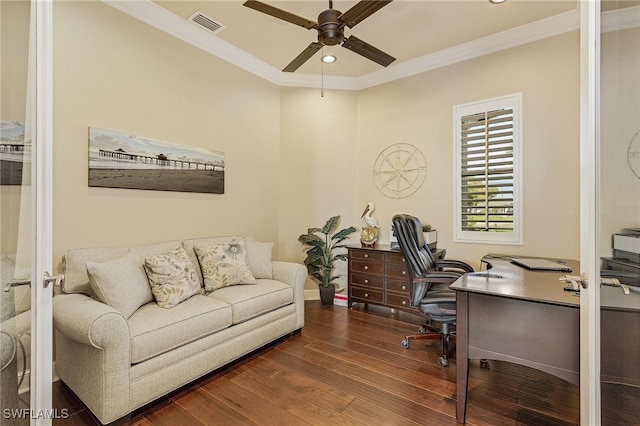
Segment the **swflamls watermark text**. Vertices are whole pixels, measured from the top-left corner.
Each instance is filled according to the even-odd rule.
[[[40,409],[38,410],[26,408],[20,409],[14,409],[6,408],[2,410],[2,417],[5,419],[65,419],[69,418],[69,411],[67,408],[59,409]]]

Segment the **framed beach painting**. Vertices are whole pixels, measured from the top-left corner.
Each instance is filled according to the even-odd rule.
[[[101,187],[205,193],[224,194],[225,154],[221,152],[150,139],[144,137],[90,127],[89,132],[89,187]]]
[[[27,160],[30,152],[30,144],[25,142],[25,124],[17,121],[0,120],[0,185],[22,185],[23,170],[28,164]],[[30,168],[26,168],[26,173],[29,173]]]

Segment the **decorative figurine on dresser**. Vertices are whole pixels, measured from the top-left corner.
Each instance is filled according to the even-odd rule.
[[[377,219],[371,217],[371,213],[375,210],[375,206],[373,202],[369,202],[366,207],[361,217],[364,221],[364,225],[362,228],[360,237],[361,241],[362,247],[374,247],[378,239],[379,235],[379,228]]]

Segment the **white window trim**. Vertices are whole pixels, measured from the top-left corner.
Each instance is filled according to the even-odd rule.
[[[522,126],[523,121],[522,112],[522,93],[516,93],[510,95],[454,106],[453,117],[454,133],[454,179],[455,185],[454,210],[456,219],[454,225],[454,242],[468,243],[514,245],[523,245],[522,196],[522,155],[523,149]],[[461,130],[460,121],[461,117],[482,112],[508,108],[513,109],[514,120],[513,125],[513,176],[514,180],[513,193],[513,232],[488,232],[462,231],[461,196]]]

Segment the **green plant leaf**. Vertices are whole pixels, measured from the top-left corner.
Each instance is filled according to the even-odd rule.
[[[328,219],[321,232],[327,235],[334,232],[338,225],[340,220],[340,216],[335,216]]]
[[[341,241],[345,240],[348,236],[356,231],[355,227],[351,226],[351,227],[343,229],[340,231],[334,234],[331,238],[333,240],[337,240]]]

